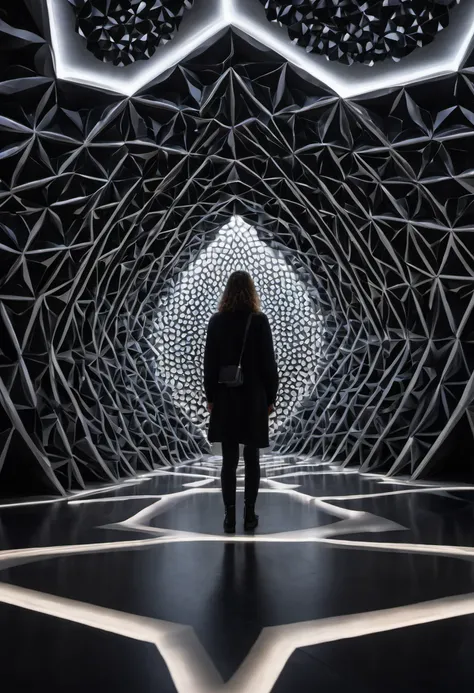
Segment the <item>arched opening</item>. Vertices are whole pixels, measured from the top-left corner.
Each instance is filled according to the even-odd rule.
[[[268,316],[273,329],[274,343],[280,374],[280,387],[276,417],[271,421],[271,432],[275,433],[303,397],[308,380],[317,368],[323,320],[305,285],[280,252],[260,239],[256,229],[239,216],[234,215],[217,233],[215,237],[197,256],[158,299],[157,313],[150,339],[156,347],[156,373],[170,385],[176,403],[197,426],[206,429],[207,415],[202,384],[202,365],[207,321],[216,310],[221,292],[230,273],[245,268],[253,276],[261,301],[262,309]]]

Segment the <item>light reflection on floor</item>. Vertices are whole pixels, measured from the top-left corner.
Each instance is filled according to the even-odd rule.
[[[259,545],[311,544],[355,551],[385,552],[472,560],[474,555],[473,541],[464,545],[423,542],[424,525],[420,530],[420,541],[412,541],[415,530],[404,504],[412,502],[460,503],[456,494],[474,498],[474,487],[463,485],[435,485],[387,479],[379,475],[360,475],[354,470],[343,470],[323,462],[269,457],[264,459],[259,508],[262,518],[260,528],[253,534],[245,534],[240,528],[235,536],[223,535],[221,527],[220,459],[210,457],[196,464],[163,469],[120,484],[75,494],[66,500],[33,502],[0,506],[0,530],[4,521],[6,529],[1,532],[0,571],[28,564],[90,554],[100,555],[120,551],[132,561],[136,554],[130,550],[146,550],[172,544],[209,543]],[[71,599],[6,582],[0,584],[0,602],[155,645],[165,661],[178,693],[270,693],[295,649],[441,621],[474,613],[474,593],[450,594],[444,597],[393,607],[301,621],[263,628],[247,655],[230,679],[225,682],[191,626],[142,616]],[[36,508],[45,513],[53,506],[64,506],[72,519],[75,513],[79,524],[93,512],[95,531],[107,533],[107,541],[86,541],[36,546],[13,547],[8,528],[8,515]],[[239,503],[243,493],[243,468],[238,469]],[[391,513],[395,506],[403,521],[397,521]],[[379,515],[379,508],[385,508],[390,516]],[[445,519],[439,514],[440,527]]]

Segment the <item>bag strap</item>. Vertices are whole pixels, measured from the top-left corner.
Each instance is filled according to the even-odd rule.
[[[250,313],[247,320],[244,336],[243,342],[240,355],[238,366],[240,368],[247,338],[248,333],[253,314],[254,313]]]

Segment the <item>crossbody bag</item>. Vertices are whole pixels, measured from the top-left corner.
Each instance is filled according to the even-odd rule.
[[[243,374],[241,364],[250,325],[253,313],[250,313],[247,321],[238,365],[229,365],[221,367],[219,373],[219,383],[227,386],[228,387],[240,387],[243,383]]]

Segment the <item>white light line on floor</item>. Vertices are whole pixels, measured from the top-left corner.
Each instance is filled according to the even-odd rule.
[[[417,488],[395,491],[387,491],[387,492],[359,494],[338,496],[325,496],[317,497],[321,500],[328,501],[348,501],[372,498],[395,496],[414,494],[425,494],[427,493],[435,495],[442,493],[457,491],[467,491],[474,492],[474,488],[458,487],[445,486],[447,487],[425,488]]]
[[[316,500],[326,502],[337,501],[349,501],[373,498],[415,494],[431,494],[435,495],[442,493],[460,491],[467,491],[474,492],[474,487],[454,486],[442,486],[433,488],[420,488],[408,489],[396,491],[378,492],[362,494],[353,494],[326,496],[310,496]],[[80,500],[58,499],[58,502],[68,501],[68,505],[80,505],[97,503],[145,500],[158,500],[169,495],[173,495],[173,491],[171,494],[151,494],[141,495],[108,497],[96,499]],[[274,490],[280,490],[284,491],[300,488],[300,485],[291,485],[271,479],[264,478],[260,481]],[[186,487],[193,487],[202,486],[215,480],[213,479],[198,481],[182,485]],[[237,479],[244,480],[243,475]],[[238,488],[239,492],[243,489]]]
[[[272,472],[280,469],[289,470],[295,469],[300,471],[302,466],[311,468],[312,469],[322,467],[330,467],[335,471],[342,473],[357,473],[357,470],[345,470],[342,468],[329,462],[310,463],[304,462],[300,462],[292,464],[268,463],[260,462],[260,467],[262,471]],[[222,465],[222,458],[217,464],[206,467],[197,466],[198,469],[207,469],[213,472],[220,472]],[[242,459],[239,463],[238,468],[244,468],[244,463]]]
[[[160,534],[168,532],[166,528],[148,527],[147,523],[188,497],[198,495],[221,494],[221,488],[207,489],[198,489],[194,488],[162,496],[159,500],[148,507],[141,510],[130,518],[117,524],[123,527]],[[283,494],[288,497],[294,497],[298,502],[313,505],[330,515],[347,520],[353,519],[358,520],[376,516],[363,512],[335,506],[316,497],[291,489],[260,489],[260,494]],[[386,521],[381,518],[377,518],[382,524]],[[271,486],[271,479],[267,483]],[[243,492],[239,488],[237,492]],[[397,524],[398,529],[402,528]]]
[[[164,496],[163,495],[153,494],[149,494],[145,495],[121,496],[98,498],[79,500],[70,500],[67,504],[73,506],[106,503],[129,501],[156,500]]]
[[[220,470],[220,465],[203,465],[197,464],[199,465],[185,465],[187,466],[199,469],[199,470],[211,472],[215,473],[216,471]],[[170,471],[166,473],[169,474],[189,474],[191,473],[184,472],[180,472]]]
[[[36,506],[49,505],[56,503],[67,502],[69,497],[59,497],[53,499],[37,501],[22,501],[9,503],[5,503],[0,505],[0,510],[32,506]]]
[[[12,585],[0,584],[0,601],[5,603],[52,616],[139,641],[151,643],[155,645],[165,661],[178,693],[211,693],[218,690],[222,685],[222,680],[209,657],[190,626],[135,615],[18,587]]]
[[[123,486],[127,486],[138,485],[142,483],[147,479],[144,478],[128,479],[121,481],[116,484],[104,487],[91,490],[87,490],[78,492],[74,492],[66,499],[68,500],[80,498],[84,498],[93,495],[97,495],[111,491],[116,491]]]
[[[414,544],[397,542],[395,543],[389,542],[352,540],[321,538],[318,543],[329,544],[342,548],[368,549],[382,551],[387,551],[399,553],[422,554],[449,557],[455,557],[473,560],[474,556],[474,547],[470,546],[457,546],[437,544]]]
[[[186,472],[174,472],[168,471],[162,475],[164,476],[183,477],[195,478],[200,479],[216,479],[218,478],[217,474],[217,470],[212,469],[208,471],[216,472],[216,476],[210,477],[209,474],[205,474]]]
[[[297,649],[325,643],[355,638],[444,620],[474,613],[474,594],[462,595],[399,607],[283,625],[263,629],[259,637],[246,658],[233,677],[221,690],[236,693],[243,693],[247,691],[254,693],[270,693],[293,652]]]
[[[49,499],[33,501],[21,501],[1,504],[0,509],[9,509],[23,507],[47,505],[64,502],[68,503],[78,498],[85,498],[92,495],[97,495],[111,491],[116,491],[125,485],[137,485],[147,480],[147,477],[137,477],[135,478],[122,480],[114,484],[95,489],[76,492],[73,492],[66,496]]]
[[[101,553],[123,550],[137,550],[170,543],[210,542],[233,543],[306,543],[327,544],[338,548],[365,549],[398,553],[439,556],[473,560],[474,556],[474,547],[430,544],[414,544],[398,542],[394,543],[386,542],[336,539],[308,533],[313,530],[297,530],[291,532],[261,535],[212,535],[172,530],[167,530],[170,534],[143,539],[99,543],[41,547],[0,551],[0,570],[35,561],[73,555]],[[386,522],[385,529],[375,523],[364,529],[356,528],[358,532],[367,531],[386,531],[402,529],[400,525],[371,515],[381,523]],[[323,530],[343,525],[343,522],[323,526]],[[348,534],[347,524],[341,533]]]
[[[466,594],[392,608],[275,626],[263,629],[243,662],[229,681],[224,683],[212,661],[191,627],[127,613],[6,584],[0,584],[0,602],[143,642],[154,643],[165,662],[178,693],[270,693],[293,652],[299,648],[365,636],[474,614],[474,594]]]
[[[209,479],[205,479],[192,482],[184,483],[183,486],[186,487],[196,488],[204,486],[209,484],[212,483],[218,479],[212,478],[207,478]]]
[[[303,464],[287,465],[271,466],[261,466],[262,471],[266,472],[271,474],[272,473],[279,470],[287,470],[288,472],[293,469],[301,473],[306,473],[301,471],[301,467],[305,466],[313,470],[316,467],[329,467],[329,463],[325,464],[315,465]],[[341,474],[343,470],[340,470]]]
[[[99,498],[75,500],[63,499],[68,500],[68,504],[74,506],[81,505],[127,501],[148,500],[158,500],[167,496],[172,496],[175,492],[171,492],[168,494],[149,494],[126,496],[116,496]],[[293,485],[264,478],[261,481],[262,486],[267,486],[273,490],[280,490],[285,491],[291,489],[297,489],[301,487],[298,483]],[[214,479],[192,482],[183,484],[183,487],[191,487],[193,488],[203,486],[216,480]],[[237,492],[243,491],[243,485],[237,485]],[[237,481],[242,481],[245,477],[237,477]],[[262,487],[260,491],[266,491]],[[220,492],[221,488],[215,489]],[[326,497],[324,500],[328,500]]]
[[[195,489],[197,488],[174,492],[167,495],[163,495],[159,500],[148,507],[143,509],[120,524],[128,527],[132,527],[136,524],[142,527],[145,522],[148,522],[159,515],[167,511],[181,501],[194,496],[216,494],[221,495],[221,489],[217,488]],[[261,494],[284,494],[288,495],[294,493],[292,490],[284,491],[269,489],[260,489]],[[313,501],[312,497],[301,494],[302,499],[311,498]],[[344,511],[348,513],[353,511]]]
[[[22,501],[0,504],[0,510],[32,506],[40,506],[66,502],[71,505],[78,505],[84,502],[77,499],[84,499],[90,496],[116,491],[126,485],[135,485],[164,476],[195,478],[202,481],[182,484],[185,486],[203,486],[219,479],[220,463],[219,466],[206,468],[216,476],[187,472],[171,471],[176,468],[168,467],[130,479],[121,480],[115,484],[89,490],[74,492],[67,496],[35,501]],[[388,478],[384,475],[378,474],[366,473],[358,475],[364,478],[368,478],[376,480],[382,485],[410,486],[409,490],[399,491],[348,495],[342,496],[324,496],[319,499],[327,501],[355,500],[381,496],[400,495],[414,491],[436,492],[465,491],[474,491],[474,486],[466,484],[448,484],[441,486],[434,482],[423,482]],[[334,475],[341,474],[358,474],[357,470],[345,470],[338,468],[333,471],[300,471],[300,465],[318,467],[332,464],[319,462],[314,464],[306,463],[298,463],[294,465],[279,465],[278,468],[287,469],[297,468],[299,471],[271,476],[262,476],[262,485],[268,485],[281,490],[300,488],[300,484],[288,484],[278,481],[283,478],[298,476],[320,476],[324,474]],[[166,494],[145,494],[147,495],[124,497],[109,497],[99,499],[95,502],[105,502],[159,498]],[[244,474],[239,474],[237,478],[241,482],[244,478]],[[180,466],[192,466],[188,463]],[[272,472],[276,470],[274,466]]]
[[[253,543],[262,543],[262,539],[271,543],[305,543],[340,535],[358,534],[368,532],[380,532],[405,530],[405,528],[389,520],[380,519],[367,513],[361,513],[360,517],[343,520],[329,524],[303,529],[293,530],[264,535],[252,536],[235,534],[232,539],[236,542]],[[164,529],[144,524],[142,525],[136,524],[129,526],[125,523],[119,523],[115,525],[108,525],[107,528],[121,530],[134,530],[140,533],[146,533],[159,536],[163,543],[175,543],[179,541],[189,541],[191,537],[196,537],[198,541],[211,541],[226,539],[223,537],[218,539],[215,535],[208,535],[182,531]]]
[[[388,477],[384,476],[380,479],[380,483],[385,485],[389,485],[391,484],[401,486],[409,486],[417,488],[425,488],[434,490],[438,488],[441,482],[433,482],[423,481],[425,482],[414,480],[393,480]],[[450,486],[454,488],[460,488],[463,490],[473,490],[474,486],[471,484],[457,484],[452,482],[450,483],[446,483],[445,486]]]
[[[278,479],[290,477],[312,476],[337,475],[349,475],[358,474],[358,470],[349,470],[351,471],[344,470],[330,471],[302,471],[292,472],[284,474],[280,474],[271,478]]]
[[[292,489],[296,489],[300,488],[301,484],[291,484],[284,482],[277,481],[273,479],[265,477],[261,479],[261,486],[264,487],[283,490]],[[241,480],[245,477],[237,477]]]

